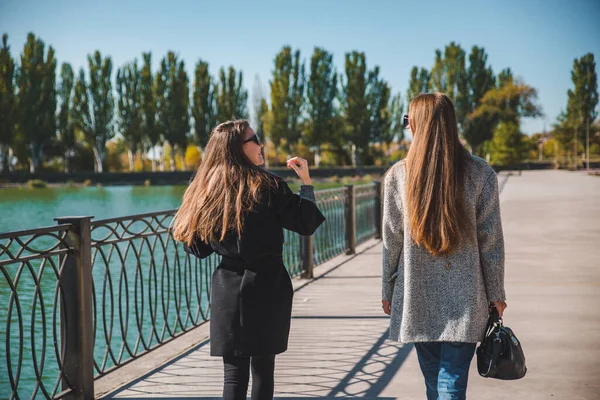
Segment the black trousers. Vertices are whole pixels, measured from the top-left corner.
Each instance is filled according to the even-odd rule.
[[[250,368],[251,366],[253,384],[252,387],[251,400],[272,400],[274,392],[274,377],[275,355],[252,357],[246,357],[224,356],[224,379],[223,400],[246,400],[249,381]]]

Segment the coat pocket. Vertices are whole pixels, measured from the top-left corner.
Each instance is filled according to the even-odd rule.
[[[393,282],[397,278],[399,273],[398,272],[397,270],[389,279],[388,282],[389,283]]]

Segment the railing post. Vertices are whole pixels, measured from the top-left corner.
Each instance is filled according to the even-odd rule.
[[[64,377],[62,383],[62,389],[66,390],[72,387],[72,391],[65,397],[69,399],[94,399],[94,360],[93,356],[94,344],[93,317],[92,313],[93,291],[91,256],[91,221],[92,217],[61,217],[54,220],[59,224],[72,224],[73,228],[69,230],[66,239],[67,245],[72,251],[66,256],[60,276],[60,282],[62,303],[61,312],[61,344],[63,351]]]
[[[355,254],[356,246],[356,211],[355,190],[354,185],[345,185],[347,192],[346,199],[346,203],[344,208],[345,214],[346,230],[345,234],[346,246],[346,254],[349,255]]]
[[[301,262],[302,278],[308,279],[312,279],[314,276],[313,272],[314,266],[314,246],[313,235],[309,236],[300,236],[300,242]]]
[[[382,199],[382,186],[381,181],[376,181],[375,184],[375,222],[376,228],[375,239],[382,239],[382,206],[383,208]]]

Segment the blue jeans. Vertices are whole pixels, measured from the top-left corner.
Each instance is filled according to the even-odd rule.
[[[427,398],[429,400],[461,400],[466,399],[466,393],[470,363],[474,355],[476,344],[472,343],[444,342],[427,342],[423,343],[415,343],[419,363],[425,379]]]

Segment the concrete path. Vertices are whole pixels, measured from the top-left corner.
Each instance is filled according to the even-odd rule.
[[[518,381],[498,381],[479,377],[473,362],[467,397],[474,399],[566,399],[600,399],[600,177],[559,171],[530,172],[500,180],[502,185],[501,204],[507,251],[506,286],[509,306],[504,322],[513,329],[523,344],[529,371],[525,378]],[[388,321],[380,306],[380,280],[381,244],[364,253],[296,292],[289,351],[277,358],[275,397],[295,399],[334,398],[399,399],[424,399],[424,385],[413,348],[385,340]],[[222,365],[220,359],[209,357],[206,342],[114,394],[112,398],[219,398],[222,386]]]

